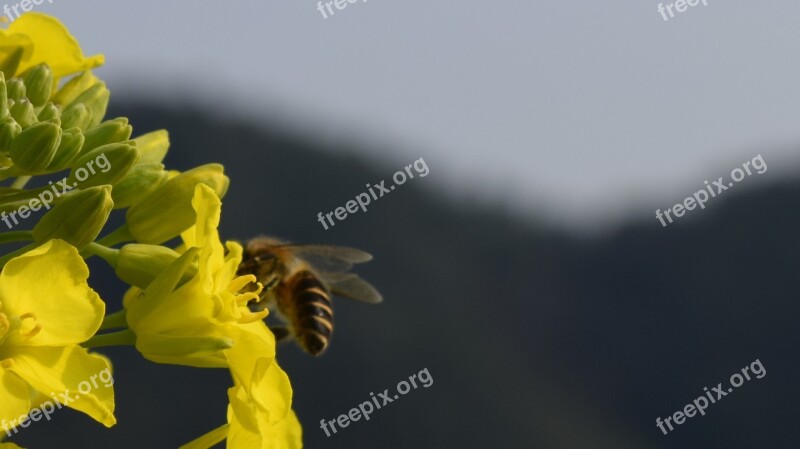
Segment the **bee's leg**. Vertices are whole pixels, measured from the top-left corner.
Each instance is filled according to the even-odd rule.
[[[268,283],[263,284],[262,294],[261,297],[265,296],[265,294],[270,292],[279,282],[279,277],[275,276],[267,282]]]
[[[274,277],[264,284],[261,292],[259,296],[259,302],[264,302],[265,306],[269,301],[268,297],[272,290],[277,286],[280,281],[278,277]]]
[[[284,343],[292,339],[292,334],[290,330],[287,326],[277,325],[270,325],[269,328],[272,332],[275,337],[277,343]]]

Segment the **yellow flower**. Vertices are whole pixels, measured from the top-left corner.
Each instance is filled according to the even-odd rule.
[[[236,385],[229,390],[230,405],[228,411],[229,428],[227,438],[227,449],[302,449],[302,428],[291,408],[291,403],[286,401],[284,396],[275,394],[275,385],[280,390],[287,390],[291,396],[291,387],[287,376],[275,362],[268,366],[264,365],[257,367],[259,373],[254,382],[251,393],[257,396],[249,396],[241,385]],[[265,398],[261,402],[255,398]]]
[[[156,362],[205,367],[229,367],[245,385],[253,373],[253,368],[259,359],[273,360],[275,353],[275,338],[262,321],[268,312],[251,312],[247,306],[248,302],[258,297],[258,291],[243,291],[247,286],[256,283],[255,276],[235,276],[244,251],[239,243],[229,242],[223,248],[217,229],[220,219],[221,203],[214,189],[204,184],[197,184],[192,202],[196,218],[195,224],[182,234],[184,253],[160,275],[140,294],[133,288],[126,296],[127,318],[129,326],[137,334],[137,347],[146,358]],[[197,266],[195,274],[181,285],[177,285],[185,274],[193,265]],[[197,342],[221,344],[206,346],[207,351],[197,351]]]
[[[246,370],[251,370],[256,356],[274,358],[274,338],[261,320],[266,316],[267,311],[252,313],[246,304],[257,297],[257,291],[239,292],[246,286],[255,282],[254,276],[235,276],[243,251],[239,244],[232,242],[227,243],[227,254],[220,241],[217,229],[220,217],[221,203],[213,189],[203,184],[198,184],[192,202],[196,218],[195,224],[183,234],[185,252],[160,275],[142,292],[133,288],[126,294],[127,322],[137,337],[137,349],[148,359],[156,362],[203,367],[230,367],[225,351],[235,342],[240,346],[251,344],[260,347],[250,359],[252,363]],[[196,273],[181,285],[185,272],[196,265]]]
[[[236,383],[228,392],[230,403],[228,410],[228,423],[179,448],[181,449],[207,449],[216,445],[227,438],[227,449],[302,449],[302,428],[295,414],[290,408],[291,404],[280,393],[281,389],[291,394],[288,378],[276,363],[261,361],[256,368],[258,375],[254,376],[252,393],[263,397],[267,401],[259,401],[245,391],[242,385]]]
[[[244,291],[246,287],[256,282],[254,275],[235,276],[244,250],[238,243],[228,241],[223,248],[217,229],[220,219],[221,203],[214,189],[204,184],[196,186],[192,203],[196,216],[196,223],[182,234],[182,255],[142,291],[132,288],[126,296],[127,321],[137,337],[137,349],[148,359],[157,362],[203,367],[228,367],[231,371],[235,385],[231,393],[231,429],[234,441],[250,441],[254,436],[271,441],[299,431],[299,426],[279,426],[290,413],[292,391],[288,378],[275,361],[275,338],[262,320],[268,312],[251,312],[247,304],[258,297],[258,291]],[[183,275],[193,266],[197,267],[194,276],[180,284]],[[229,445],[229,447],[274,447],[265,445]],[[215,341],[229,343],[215,345]]]
[[[79,345],[93,336],[104,318],[105,306],[99,297],[87,284],[89,270],[75,248],[60,240],[51,240],[43,245],[9,261],[0,274],[0,386],[0,419],[15,421],[52,397],[65,398],[64,405],[83,412],[109,427],[115,424],[113,389],[102,385],[86,393],[76,394],[81,383],[88,382],[99,373],[110,369],[109,361],[102,356],[91,354]]]
[[[48,64],[57,78],[98,67],[104,63],[104,55],[85,57],[77,41],[59,20],[51,16],[34,12],[30,12],[23,15],[9,26],[7,30],[0,30],[0,61],[22,48],[23,53],[22,60],[15,74],[20,74],[29,68],[42,63]]]

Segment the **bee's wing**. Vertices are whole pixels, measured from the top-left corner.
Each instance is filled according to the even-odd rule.
[[[367,262],[372,260],[372,255],[364,251],[355,248],[324,245],[302,245],[286,244],[279,247],[289,251],[309,264],[325,283],[334,295],[369,303],[378,303],[382,301],[382,296],[373,286],[355,274],[347,273],[355,264]]]
[[[354,248],[323,245],[281,245],[278,247],[289,251],[293,254],[307,262],[317,271],[325,273],[343,273],[350,270],[354,264],[367,262],[371,260],[372,256],[368,253]]]
[[[375,287],[355,274],[353,274],[346,279],[331,285],[331,292],[335,295],[354,300],[374,304],[381,303],[383,300],[382,296]]]
[[[334,295],[358,301],[369,303],[379,303],[383,300],[381,295],[375,287],[355,274],[351,273],[322,273],[320,276]]]

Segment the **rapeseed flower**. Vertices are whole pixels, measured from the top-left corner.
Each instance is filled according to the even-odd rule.
[[[235,384],[229,393],[231,404],[229,415],[230,426],[229,447],[241,448],[296,447],[284,445],[270,446],[266,442],[286,441],[289,436],[299,434],[299,426],[290,425],[292,418],[286,421],[291,409],[292,390],[288,378],[275,360],[275,339],[262,320],[268,311],[252,312],[247,306],[250,301],[257,299],[260,289],[246,288],[257,282],[253,275],[237,276],[236,272],[242,259],[243,249],[237,242],[221,243],[217,229],[220,220],[221,202],[213,189],[202,183],[196,186],[192,203],[196,216],[196,224],[182,234],[182,255],[174,262],[143,291],[132,289],[126,299],[128,325],[136,334],[136,347],[146,358],[158,362],[203,367],[229,367]],[[196,273],[187,281],[183,276],[196,263]],[[256,439],[264,440],[264,444],[250,445]]]
[[[101,356],[90,353],[80,345],[94,335],[103,320],[105,304],[86,282],[90,271],[75,248],[59,240],[51,240],[43,245],[9,261],[0,274],[0,405],[0,419],[16,420],[41,403],[33,398],[78,391],[78,385],[105,369],[110,369],[109,361]],[[94,389],[64,405],[83,412],[109,427],[115,424],[113,388]]]

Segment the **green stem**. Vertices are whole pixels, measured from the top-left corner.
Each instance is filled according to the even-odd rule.
[[[135,333],[131,329],[126,329],[121,331],[97,335],[94,336],[80,345],[86,348],[96,348],[112,346],[131,346],[135,345],[136,339]]]
[[[26,246],[15,251],[0,257],[0,269],[5,266],[5,264],[12,259],[21,255],[31,250],[37,248],[38,244],[34,242]]]
[[[134,239],[130,232],[126,223],[119,228],[97,241],[98,244],[108,247],[112,247],[120,243],[129,241],[133,241]]]
[[[99,330],[105,330],[121,328],[126,328],[128,327],[126,315],[126,309],[122,309],[118,311],[105,316]]]
[[[179,449],[209,449],[227,438],[230,424],[225,424],[190,442],[180,447]]]
[[[23,241],[33,241],[33,235],[32,231],[12,231],[8,232],[0,233],[0,243],[16,242]]]
[[[31,178],[31,176],[18,176],[11,185],[10,188],[21,189],[25,187],[25,186]]]
[[[116,267],[119,254],[119,250],[107,247],[96,242],[92,242],[81,250],[81,255],[85,260],[93,256],[98,256],[108,263],[111,267]]]
[[[29,190],[21,190],[16,192],[3,194],[0,199],[3,203],[12,203],[21,201],[26,202],[37,197],[41,193],[51,188],[50,184]],[[59,191],[55,198],[61,197],[61,192]]]

